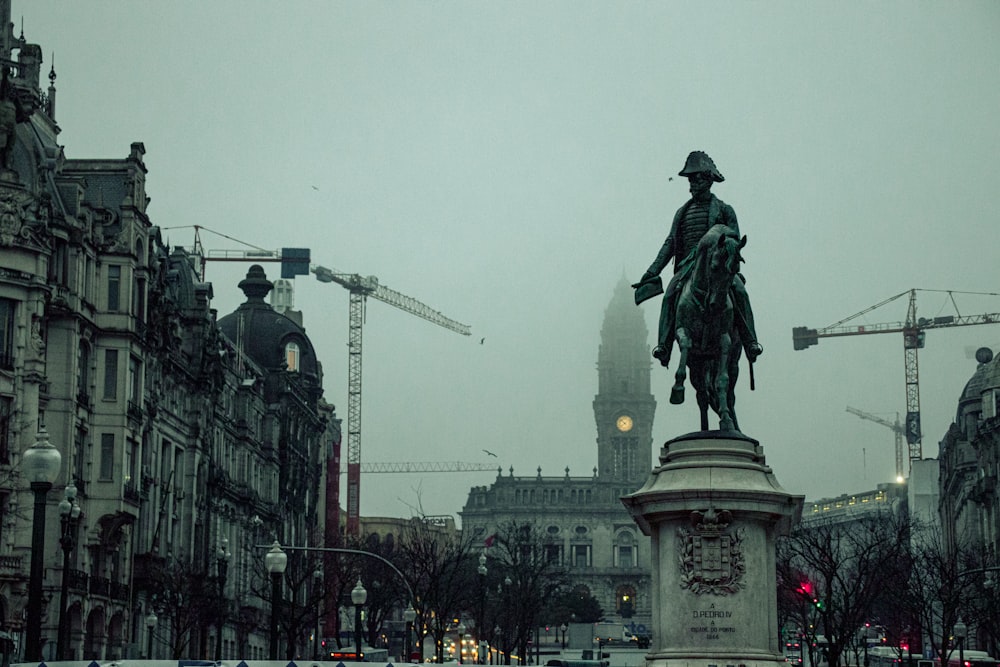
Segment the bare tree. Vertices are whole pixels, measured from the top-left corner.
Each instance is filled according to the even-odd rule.
[[[547,548],[548,539],[536,524],[511,520],[500,525],[490,548],[491,559],[503,580],[500,591],[504,612],[498,614],[502,638],[510,642],[510,647],[522,658],[527,655],[528,647],[533,633],[538,626],[547,603],[567,585],[567,576],[558,552]],[[506,650],[506,661],[509,665],[510,650]]]
[[[892,603],[909,614],[917,628],[908,632],[921,632],[928,640],[933,652],[945,665],[955,645],[951,640],[952,629],[963,613],[973,611],[981,592],[976,590],[976,578],[967,576],[967,572],[976,569],[979,564],[977,551],[965,544],[956,546],[954,551],[948,548],[940,529],[920,525],[914,531],[912,546],[913,561],[908,581],[892,599]],[[963,619],[974,627],[977,616],[973,615]]]
[[[411,583],[418,603],[416,625],[418,640],[428,633],[434,638],[436,659],[443,662],[444,641],[448,632],[454,630],[454,620],[471,607],[476,586],[474,561],[470,541],[461,537],[447,534],[424,521],[414,520],[401,542],[399,549],[400,568]]]
[[[807,633],[810,625],[826,638],[829,667],[837,667],[871,616],[877,600],[884,596],[889,588],[905,586],[909,560],[909,523],[892,510],[840,523],[830,522],[800,526],[784,543],[779,553],[788,561],[779,567],[786,579],[784,586],[795,585],[793,592],[801,598],[800,624]],[[793,581],[795,576],[802,577],[798,582]]]

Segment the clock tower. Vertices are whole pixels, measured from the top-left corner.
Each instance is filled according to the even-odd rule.
[[[651,359],[647,328],[642,310],[635,306],[632,288],[623,275],[605,312],[598,355],[598,392],[593,402],[597,431],[598,457],[597,479],[622,483],[634,490],[643,484],[652,470],[652,427],[656,404],[650,388]]]

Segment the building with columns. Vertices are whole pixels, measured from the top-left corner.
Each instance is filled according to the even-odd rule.
[[[568,465],[562,475],[544,477],[540,468],[534,474],[516,475],[514,469],[500,470],[492,485],[472,487],[461,515],[463,532],[484,539],[495,532],[497,527],[510,521],[535,523],[547,538],[546,554],[565,565],[574,587],[596,597],[608,620],[635,626],[636,634],[643,634],[650,625],[650,545],[619,499],[641,487],[652,470],[652,428],[656,405],[650,386],[651,359],[648,332],[642,311],[634,305],[632,289],[624,277],[618,283],[605,313],[597,362],[598,390],[593,402],[596,431],[597,465],[588,475],[572,475]]]

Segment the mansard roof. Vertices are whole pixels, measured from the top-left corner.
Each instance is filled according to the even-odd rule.
[[[264,299],[273,287],[273,283],[267,279],[262,267],[256,264],[251,266],[244,280],[239,283],[248,300],[238,307],[236,311],[219,319],[218,324],[223,333],[257,364],[266,369],[280,369],[286,366],[286,345],[292,341],[298,345],[300,354],[299,372],[317,384],[321,383],[321,369],[312,344],[303,327],[287,316],[274,310]]]

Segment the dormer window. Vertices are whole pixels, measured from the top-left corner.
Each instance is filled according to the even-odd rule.
[[[295,342],[288,342],[285,347],[286,366],[288,371],[298,372],[300,369],[300,350],[299,345]]]

